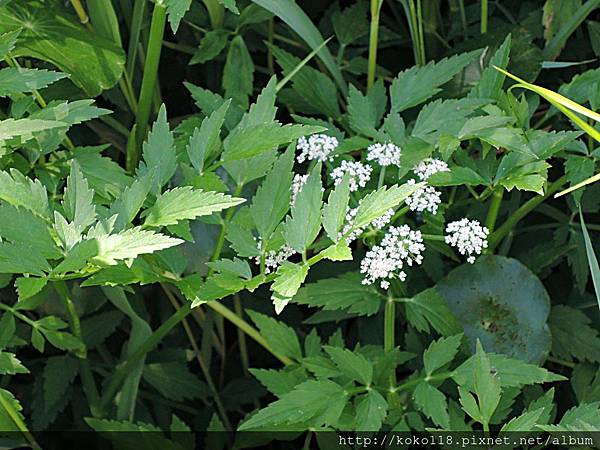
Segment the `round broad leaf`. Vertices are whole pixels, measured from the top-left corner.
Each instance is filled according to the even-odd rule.
[[[544,360],[550,350],[551,340],[549,329],[546,323],[550,309],[550,300],[547,292],[537,276],[517,260],[505,257],[488,255],[480,257],[475,264],[465,264],[453,270],[437,284],[437,289],[447,301],[450,308],[464,327],[465,333],[471,340],[473,350],[477,339],[481,341],[486,351],[500,353],[529,362],[538,363]]]

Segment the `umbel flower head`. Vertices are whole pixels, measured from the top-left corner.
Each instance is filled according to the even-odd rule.
[[[389,142],[384,144],[378,143],[370,145],[367,150],[367,161],[375,161],[381,166],[400,165],[401,149],[393,143]]]
[[[380,283],[381,288],[388,289],[390,284],[389,279],[397,278],[403,281],[406,279],[406,274],[403,269],[405,265],[421,264],[423,258],[422,254],[425,249],[420,231],[411,230],[408,225],[403,225],[399,227],[391,226],[386,234],[380,244],[375,246],[367,252],[361,263],[361,271],[365,276],[362,282],[364,284],[372,284],[377,280],[381,280]]]
[[[348,208],[345,220],[345,224],[338,237],[340,239],[354,227],[354,220],[359,209],[359,207],[354,208]],[[381,230],[390,222],[394,214],[394,209],[389,209],[382,215],[374,219],[370,224],[374,229]],[[358,238],[363,232],[365,228],[355,228],[346,238],[346,243],[349,244]]]
[[[268,251],[265,255],[265,275],[276,271],[279,266],[290,257],[296,253],[296,251],[286,244],[281,247],[278,251],[272,250]],[[261,257],[256,255],[255,260],[256,265],[260,265],[261,261]],[[257,241],[257,248],[260,250],[262,246],[262,240],[259,238]]]
[[[316,160],[324,163],[326,160],[333,161],[333,156],[330,155],[335,151],[339,144],[337,138],[323,134],[317,134],[307,137],[302,137],[298,140],[297,149],[301,151],[297,158],[298,163],[302,163],[306,160]]]
[[[425,181],[432,175],[439,172],[446,172],[450,170],[447,163],[441,160],[432,158],[426,158],[413,168],[413,172],[418,176],[421,181]]]
[[[349,188],[351,192],[357,191],[359,187],[365,187],[371,176],[372,171],[372,167],[356,161],[348,161],[344,160],[339,167],[336,168],[330,173],[336,187],[341,181],[346,173],[350,173],[350,181]]]
[[[308,179],[309,175],[308,174],[304,175],[299,174],[295,174],[292,183],[292,187],[291,185],[292,190],[290,203],[291,207],[295,202],[296,198],[298,194],[306,183]]]
[[[438,207],[441,202],[441,193],[431,186],[424,186],[415,191],[410,196],[406,198],[405,202],[411,211],[419,212],[428,211],[433,214],[437,214]],[[408,180],[407,184],[411,185],[415,185],[415,179]]]
[[[489,233],[487,227],[481,225],[479,221],[475,220],[470,220],[464,217],[463,219],[449,223],[446,228],[446,233],[445,242],[451,246],[456,247],[460,254],[467,256],[467,261],[472,264],[475,262],[475,255],[479,255],[489,245],[487,240]]]

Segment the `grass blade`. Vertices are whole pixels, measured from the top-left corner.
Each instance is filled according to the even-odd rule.
[[[253,2],[266,9],[284,21],[289,26],[314,50],[319,48],[324,42],[322,35],[303,10],[292,0],[252,0]],[[324,47],[319,50],[317,54],[332,75],[342,93],[347,96],[347,86],[344,80],[341,72],[328,48]]]
[[[276,91],[279,92],[295,75],[299,71],[333,38],[331,37],[321,43],[317,48],[312,51],[286,76],[276,85]]]
[[[595,292],[596,298],[598,302],[598,306],[600,310],[600,267],[594,251],[590,237],[586,227],[581,209],[579,206],[579,211],[581,226],[585,244],[586,252],[591,274]]]

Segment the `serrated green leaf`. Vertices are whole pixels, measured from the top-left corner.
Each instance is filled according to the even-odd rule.
[[[88,186],[88,182],[84,177],[76,161],[72,160],[71,164],[70,173],[67,179],[67,183],[64,193],[63,206],[65,213],[66,219],[72,222],[75,227],[80,233],[85,231],[96,219],[96,209],[93,201],[94,193]]]
[[[275,395],[279,397],[293,390],[293,388],[305,380],[306,378],[302,369],[298,368],[293,370],[249,369],[249,372],[259,380],[262,385]]]
[[[322,217],[323,226],[329,238],[334,242],[338,242],[339,238],[339,233],[345,221],[348,205],[350,193],[349,187],[350,183],[350,174],[345,174],[341,181],[330,194],[327,203],[323,209],[323,219]]]
[[[252,94],[254,74],[254,64],[245,42],[241,35],[237,35],[231,41],[223,73],[222,82],[226,97],[231,98],[239,105],[243,108],[248,108],[248,97]]]
[[[298,337],[293,329],[281,322],[252,310],[245,310],[248,314],[270,346],[273,351],[282,355],[296,359],[300,359],[302,354]]]
[[[399,205],[410,195],[416,190],[423,186],[423,183],[417,183],[413,185],[405,184],[401,186],[396,185],[389,187],[384,186],[366,195],[361,202],[353,224],[353,229],[363,228],[377,218],[383,215],[386,211]]]
[[[335,423],[346,403],[347,395],[341,386],[329,380],[310,380],[296,386],[293,391],[283,395],[280,399],[262,409],[240,424],[237,430],[266,429],[279,425],[308,424],[315,427]]]
[[[270,238],[275,229],[285,216],[289,209],[291,195],[292,169],[294,162],[294,146],[290,145],[284,154],[279,157],[259,188],[257,190],[250,207],[250,212],[260,236],[266,241]]]
[[[518,359],[510,358],[500,354],[488,353],[486,356],[497,375],[502,387],[506,388],[515,387],[521,387],[525,385],[558,381],[566,380],[563,376],[551,372],[544,368],[523,361]],[[474,387],[472,374],[475,369],[475,357],[471,357],[460,366],[454,370],[453,377],[457,384],[473,389]]]
[[[461,334],[445,338],[443,337],[435,341],[433,341],[425,351],[423,355],[423,360],[426,373],[429,376],[438,369],[449,363],[455,358],[462,340],[463,335]]]
[[[87,180],[91,189],[98,195],[108,200],[119,198],[124,189],[131,184],[131,179],[127,174],[123,168],[110,158],[102,156],[101,151],[107,148],[106,146],[100,146],[96,147],[84,147],[76,148],[73,152],[73,159],[77,161],[84,176]]]
[[[5,312],[0,320],[0,349],[6,348],[8,344],[14,335],[16,328],[16,323],[13,314],[9,312]]]
[[[159,363],[152,363],[144,365],[143,374],[143,379],[152,386],[166,398],[169,398],[175,401],[183,401],[187,399],[202,399],[207,397],[210,391],[206,385],[198,377],[191,373],[186,364],[179,362],[161,362]],[[177,382],[173,382],[176,378]]]
[[[173,135],[169,128],[167,117],[166,109],[163,104],[159,111],[158,116],[152,127],[147,140],[143,145],[143,157],[145,165],[142,175],[148,172],[154,172],[154,181],[159,188],[165,185],[171,178],[175,172],[177,164]]]
[[[30,274],[39,276],[43,276],[45,271],[49,271],[50,267],[47,261],[41,253],[21,242],[12,244],[4,242],[0,244],[0,273],[17,273]]]
[[[121,231],[127,227],[135,218],[142,207],[150,191],[153,181],[152,173],[149,173],[144,176],[135,179],[131,185],[126,187],[121,194],[115,201],[111,207],[110,211],[110,215],[117,215],[114,226],[115,231]]]
[[[47,285],[48,279],[46,278],[24,277],[20,277],[15,280],[15,286],[18,293],[19,301],[25,300],[33,296],[38,293]]]
[[[61,254],[55,242],[50,233],[47,222],[30,211],[21,207],[15,207],[9,204],[4,203],[0,205],[0,232],[0,236],[4,239],[18,244],[26,241],[28,245],[40,253],[48,259],[59,258]]]
[[[187,148],[187,152],[193,167],[200,173],[203,171],[205,159],[215,152],[220,142],[219,139],[221,129],[231,102],[229,99],[220,107],[209,116],[203,119],[202,123],[200,128],[196,128],[189,140]]]
[[[206,264],[212,269],[219,272],[224,273],[229,273],[249,280],[252,276],[251,268],[247,261],[234,257],[233,260],[223,259],[216,261],[207,262]]]
[[[164,0],[167,9],[168,19],[170,25],[173,33],[177,32],[179,25],[184,16],[189,9],[191,5],[192,0]]]
[[[68,75],[60,72],[56,72],[40,69],[33,69],[10,67],[0,70],[0,97],[4,97],[15,94],[32,92],[44,88]]]
[[[370,431],[379,431],[385,418],[386,418],[388,410],[388,404],[381,394],[372,388],[366,395],[360,397],[357,402],[356,412],[355,431],[363,432]]]
[[[190,60],[189,65],[202,64],[214,59],[218,56],[227,45],[229,37],[229,33],[223,29],[216,29],[214,30],[209,30],[202,38],[198,47]]]
[[[417,385],[413,395],[415,403],[419,410],[433,421],[437,425],[445,429],[450,429],[450,419],[448,411],[448,404],[445,395],[439,390],[427,382],[423,381]]]
[[[311,172],[306,182],[298,194],[292,208],[291,214],[287,219],[284,225],[283,232],[286,243],[296,251],[302,253],[310,246],[317,236],[321,227],[322,188],[321,177],[321,164],[317,164]]]
[[[511,36],[509,33],[502,44],[494,54],[490,60],[489,66],[484,69],[477,85],[473,87],[469,93],[468,97],[474,97],[488,99],[498,99],[502,91],[502,86],[506,77],[494,69],[494,65],[506,69],[509,61],[509,56],[511,48]]]
[[[355,353],[348,349],[343,349],[338,347],[328,346],[323,346],[324,349],[338,368],[342,374],[364,385],[368,386],[371,384],[373,377],[373,365],[362,355],[358,353]]]
[[[400,112],[424,102],[442,90],[439,87],[452,79],[461,70],[480,56],[481,52],[479,49],[468,53],[464,53],[443,59],[437,63],[431,62],[423,67],[414,67],[401,72],[394,80],[390,88],[392,112]]]
[[[158,227],[176,224],[181,220],[194,219],[198,217],[212,214],[237,205],[246,200],[214,192],[206,192],[199,190],[195,190],[188,186],[173,188],[165,192],[158,197],[154,205],[148,210],[148,214],[145,219],[144,226],[151,227]]]
[[[561,419],[558,425],[538,425],[538,428],[548,432],[597,431],[600,427],[600,402],[594,402],[592,403],[583,403],[568,410]]]
[[[26,367],[22,365],[21,361],[19,361],[13,353],[4,352],[0,352],[0,375],[10,375],[30,373]]]
[[[97,238],[98,248],[98,252],[92,259],[93,262],[110,265],[115,264],[120,260],[134,258],[141,254],[153,253],[157,251],[175,246],[181,244],[182,240],[174,238],[161,234],[135,227],[116,234],[107,235]]]
[[[74,380],[78,373],[79,365],[77,358],[69,355],[63,356],[54,356],[47,359],[44,367],[43,376],[43,394],[45,407],[49,409],[53,408],[58,401],[65,395],[69,386]]]
[[[9,404],[12,410],[16,412],[17,415],[21,422],[24,422],[24,418],[21,412],[22,410],[22,406],[12,393],[4,389],[0,389],[0,396],[2,396],[2,402]],[[11,416],[3,406],[0,410],[0,428],[5,432],[14,432],[18,433],[21,431]]]
[[[509,421],[501,428],[500,432],[517,432],[534,431],[538,422],[538,420],[544,412],[544,408],[540,408],[534,410],[525,412],[519,416],[513,418]]]
[[[351,84],[348,99],[348,113],[350,125],[358,132],[366,136],[376,139],[381,139],[381,132],[377,131],[380,122],[387,103],[387,98],[383,82],[379,82],[374,84],[367,94],[368,95],[364,95]]]
[[[271,149],[277,148],[303,136],[324,131],[323,127],[314,126],[292,125],[293,124],[282,125],[278,122],[273,122],[263,123],[245,128],[237,128],[224,140],[224,151],[222,155],[223,161],[234,161],[252,157]]]
[[[448,307],[447,303],[435,289],[431,288],[423,291],[409,299],[401,299],[405,304],[407,317],[408,321],[419,331],[429,332],[430,326],[444,336],[451,336],[461,332],[462,328],[456,318]]]
[[[361,284],[362,279],[361,274],[350,272],[336,278],[326,278],[313,283],[308,284],[301,288],[293,299],[293,302],[307,305],[315,307],[323,307],[325,311],[346,310],[351,314],[366,315],[371,315],[377,312],[381,306],[382,300],[375,289],[371,286]]]
[[[597,330],[591,326],[591,320],[583,311],[563,305],[555,305],[551,311],[548,321],[552,335],[552,354],[557,357],[568,360],[575,358],[579,360],[600,361],[600,337]],[[574,334],[573,330],[578,330]]]

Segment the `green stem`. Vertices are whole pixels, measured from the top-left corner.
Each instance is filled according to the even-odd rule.
[[[134,71],[136,63],[137,53],[144,14],[145,10],[146,0],[135,0],[133,10],[131,23],[127,57],[126,70],[129,80],[133,79]]]
[[[378,35],[379,27],[380,11],[383,1],[384,0],[371,0],[371,22],[370,27],[369,48],[368,65],[367,86],[367,90],[370,90],[375,81],[376,68],[377,64]]]
[[[242,330],[238,328],[237,330],[240,353],[243,370],[246,375],[249,376],[249,371],[248,373],[249,365],[249,359],[247,347],[246,342],[246,337]],[[243,315],[240,298],[237,293],[234,297],[234,306],[235,312],[238,317],[242,317]]]
[[[99,408],[103,415],[104,415],[123,382],[129,373],[142,358],[149,352],[184,318],[192,311],[191,302],[185,304],[165,321],[161,325],[158,329],[154,331],[144,343],[124,362],[118,366],[100,400]]]
[[[491,253],[500,242],[516,225],[516,224],[545,200],[561,189],[567,183],[567,176],[565,175],[549,185],[546,193],[543,195],[536,196],[525,203],[519,208],[495,231],[490,235],[488,248]]]
[[[385,304],[384,317],[384,352],[387,353],[391,352],[395,347],[395,323],[396,307],[396,303],[392,298],[388,298]],[[390,386],[394,386],[396,383],[396,374],[394,370],[390,376],[389,383],[390,381]]]
[[[153,11],[143,76],[136,117],[136,122],[135,145],[130,146],[127,157],[127,168],[130,172],[134,170],[138,163],[142,143],[145,137],[155,90],[163,38],[166,20],[166,7],[161,4],[156,3]]]
[[[488,25],[488,0],[481,0],[481,29],[480,27],[481,34],[483,34],[487,33]]]
[[[425,47],[423,18],[422,5],[422,0],[417,0],[417,14],[418,34],[420,53],[420,65],[422,66],[426,64],[426,60]]]
[[[494,230],[494,229],[503,197],[504,191],[503,187],[499,187],[494,190],[488,211],[485,224],[491,234]]]
[[[225,409],[207,366],[202,357],[202,354],[196,343],[190,326],[186,318],[183,318],[181,323],[195,354],[196,359],[203,373],[209,388],[212,392],[217,409],[223,421],[226,430],[233,430]],[[164,283],[160,283],[162,288],[175,310],[179,310],[181,306],[173,294]]]
[[[87,349],[84,347],[79,351],[74,352],[79,359],[79,372],[84,392],[88,400],[90,411],[94,417],[100,417],[100,410],[98,406],[100,400],[98,391],[95,383],[87,356]],[[57,292],[62,299],[69,318],[70,327],[75,337],[83,343],[80,320],[70,294],[68,287],[64,281],[55,281],[53,284]]]
[[[204,3],[208,11],[211,23],[212,28],[215,29],[221,28],[224,18],[224,7],[219,3],[215,0],[203,0]]]
[[[77,15],[79,19],[82,24],[86,24],[89,23],[89,18],[80,0],[71,0],[71,3],[76,12]]]
[[[215,249],[211,258],[211,261],[215,261],[219,259],[224,245],[225,238],[227,227],[227,225],[231,220],[235,212],[235,208],[230,208],[227,212],[224,220],[222,224],[220,232]],[[243,188],[242,184],[236,186],[233,196],[236,197],[240,195]],[[213,273],[213,269],[211,269],[208,274],[209,276]]]
[[[429,376],[425,375],[412,379],[395,387],[390,390],[392,392],[398,392],[411,389],[415,387],[419,384],[424,381],[443,381],[453,376],[454,372],[443,372],[435,374]]]
[[[285,356],[280,355],[271,348],[264,337],[255,329],[253,327],[232,311],[220,303],[215,301],[210,301],[206,305],[231,322],[274,356],[285,365],[293,364],[293,361]]]
[[[30,432],[18,412],[13,406],[4,396],[4,394],[0,391],[0,404],[4,409],[28,442],[34,450],[41,450],[40,446]]]

